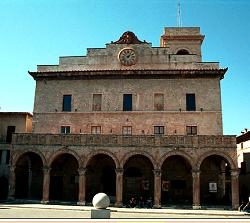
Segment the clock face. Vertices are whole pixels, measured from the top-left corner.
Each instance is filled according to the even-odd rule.
[[[121,50],[118,56],[118,58],[123,65],[128,66],[134,65],[136,62],[137,57],[135,51],[133,49],[129,48],[124,48],[126,49]]]

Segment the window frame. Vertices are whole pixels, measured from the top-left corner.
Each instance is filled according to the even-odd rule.
[[[196,111],[196,97],[194,93],[187,93],[186,96],[186,111]]]
[[[122,126],[122,135],[132,135],[132,126]]]
[[[164,111],[164,94],[162,93],[154,93],[154,111]],[[160,103],[157,103],[157,99],[156,101],[157,97]]]
[[[94,93],[96,94],[93,94],[92,99],[92,111],[102,111],[102,94],[98,93]],[[100,100],[100,103],[96,103],[96,102]],[[98,98],[99,97],[101,98]]]
[[[72,95],[70,94],[65,94],[64,96],[63,94],[63,98],[62,111],[65,112],[71,112],[72,110]]]
[[[154,126],[154,135],[164,135],[165,133],[165,126],[156,125],[158,126]]]
[[[71,133],[71,129],[70,126],[66,125],[62,125],[64,126],[61,126],[61,134],[70,134]],[[63,130],[64,130],[64,131],[63,132]]]
[[[198,134],[198,130],[197,125],[187,125],[186,128],[186,134],[189,135],[197,135]]]
[[[133,95],[131,94],[123,94],[123,111],[132,111],[133,109]]]
[[[91,134],[101,134],[101,129],[102,131],[101,126],[97,125],[94,125],[92,126],[91,127]]]

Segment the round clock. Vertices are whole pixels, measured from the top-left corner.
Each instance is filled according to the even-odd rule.
[[[123,65],[128,66],[134,65],[136,62],[137,57],[135,51],[133,49],[129,48],[124,48],[126,49],[121,50],[118,55],[118,58]]]

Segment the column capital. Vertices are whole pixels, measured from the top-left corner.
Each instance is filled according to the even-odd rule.
[[[123,174],[124,170],[123,168],[116,168],[115,171],[117,174]]]
[[[200,170],[192,170],[192,177],[199,177],[201,172]]]
[[[238,177],[239,175],[239,170],[237,169],[233,169],[229,172],[231,172],[231,177]]]
[[[10,167],[10,171],[13,172],[15,171],[16,166],[15,165],[11,165]]]
[[[87,168],[81,167],[79,167],[78,170],[79,175],[85,175],[87,170]]]
[[[159,169],[154,169],[153,172],[156,177],[160,177],[161,175],[161,170]]]
[[[49,166],[45,165],[44,167],[43,165],[43,172],[46,173],[50,172],[51,168]]]

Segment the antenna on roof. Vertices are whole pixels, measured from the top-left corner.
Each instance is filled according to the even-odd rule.
[[[177,16],[177,27],[182,27],[181,11],[181,8],[180,1],[178,1]]]

